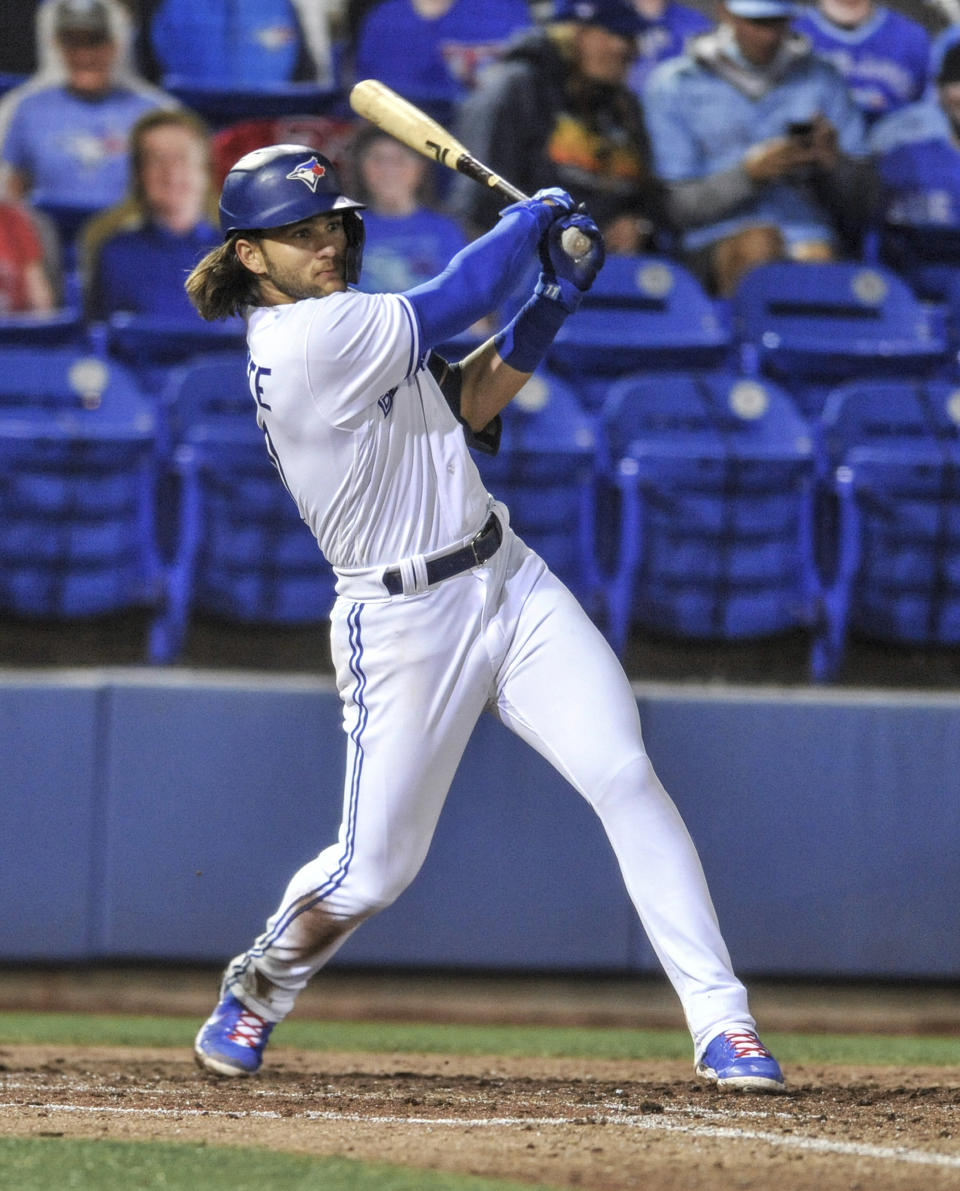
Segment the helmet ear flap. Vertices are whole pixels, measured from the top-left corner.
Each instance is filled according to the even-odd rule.
[[[357,284],[360,278],[365,238],[365,229],[362,216],[358,210],[349,209],[342,212],[343,224],[347,240],[347,246],[345,262],[345,278],[348,284]]]

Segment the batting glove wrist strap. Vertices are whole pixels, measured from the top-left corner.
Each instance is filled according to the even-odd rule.
[[[534,291],[534,295],[558,304],[564,309],[565,313],[570,314],[574,313],[581,303],[583,294],[573,282],[564,276],[555,274],[552,270],[545,270],[540,273],[539,279]]]
[[[521,372],[532,373],[544,358],[569,311],[554,295],[558,288],[558,283],[542,275],[534,294],[511,321],[495,337],[494,342],[501,359],[511,367]]]

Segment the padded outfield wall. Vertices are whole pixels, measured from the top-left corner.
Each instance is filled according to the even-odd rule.
[[[9,671],[0,678],[3,808],[0,854],[0,962],[133,959],[221,962],[248,943],[278,901],[288,875],[335,837],[344,763],[338,702],[330,681],[124,668],[83,671]],[[955,979],[960,975],[960,696],[640,685],[636,689],[648,750],[699,846],[735,966],[747,974]],[[395,905],[357,931],[335,963],[620,971],[656,970],[657,964],[621,887],[615,862],[592,812],[547,764],[488,716],[473,735],[421,875]]]

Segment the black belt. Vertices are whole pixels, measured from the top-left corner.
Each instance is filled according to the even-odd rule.
[[[502,528],[496,515],[492,513],[482,529],[467,545],[426,562],[427,583],[431,586],[484,563],[495,554],[502,541]],[[400,568],[390,568],[383,573],[382,581],[389,595],[402,594],[403,587]]]

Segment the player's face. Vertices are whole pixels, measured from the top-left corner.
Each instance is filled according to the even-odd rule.
[[[342,215],[327,213],[284,227],[270,230],[258,240],[260,268],[245,261],[260,277],[261,296],[266,305],[286,304],[307,298],[317,298],[348,289],[345,277],[347,240]]]

